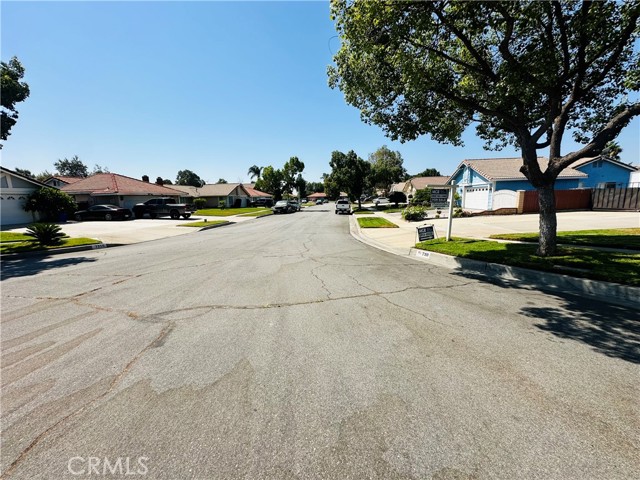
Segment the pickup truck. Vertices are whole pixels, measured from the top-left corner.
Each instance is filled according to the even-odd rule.
[[[169,216],[173,219],[177,219],[181,216],[187,220],[195,210],[191,205],[174,203],[174,199],[167,197],[162,197],[160,198],[154,198],[135,205],[132,210],[136,218],[142,218],[145,214],[149,214],[152,219],[163,216]]]
[[[340,214],[345,213],[350,215],[352,213],[350,201],[345,199],[341,199],[336,201],[335,208],[335,214]]]

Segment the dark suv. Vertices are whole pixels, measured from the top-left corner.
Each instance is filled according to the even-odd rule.
[[[284,200],[280,200],[271,208],[274,214],[283,213],[290,213],[294,212],[298,210],[297,206],[295,202]]]

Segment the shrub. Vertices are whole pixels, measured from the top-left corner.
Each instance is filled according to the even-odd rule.
[[[399,203],[404,203],[408,200],[406,196],[403,192],[395,191],[388,196],[390,202],[395,204],[397,208]]]
[[[407,221],[418,221],[424,219],[426,215],[426,211],[424,207],[420,206],[412,206],[404,209],[401,214],[403,219]]]
[[[206,205],[207,202],[205,198],[195,198],[193,201],[194,208],[197,210],[203,209],[207,206]]]
[[[25,235],[35,238],[41,246],[49,246],[60,245],[63,239],[66,235],[61,231],[61,227],[58,225],[50,223],[37,223],[30,225],[25,233]]]
[[[430,205],[431,195],[431,191],[430,187],[425,189],[417,190],[416,193],[412,199],[412,203],[415,205],[421,205],[426,206]]]
[[[74,200],[70,195],[55,188],[43,187],[31,193],[27,198],[24,208],[26,212],[39,212],[43,215],[44,219],[57,221],[60,214],[63,213],[70,215],[76,210],[76,204]]]

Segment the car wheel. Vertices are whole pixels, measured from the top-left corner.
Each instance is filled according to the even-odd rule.
[[[82,216],[78,214],[76,215],[75,216],[75,220],[79,222],[82,221]]]
[[[149,215],[151,219],[155,219],[157,215],[155,215],[157,214],[152,212],[150,213],[149,214]]]
[[[104,219],[107,221],[111,221],[113,218],[112,214],[106,213]]]
[[[171,218],[175,220],[180,218],[180,215],[178,211],[174,210],[173,209],[170,213]]]

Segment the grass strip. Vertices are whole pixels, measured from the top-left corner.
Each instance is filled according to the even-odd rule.
[[[239,216],[246,217],[259,217],[263,216],[272,215],[273,213],[274,212],[269,209],[267,210],[253,212],[242,214]]]
[[[640,250],[640,228],[628,228],[626,229],[607,229],[557,232],[557,242],[560,244],[565,244],[585,246],[598,246],[612,248],[621,248],[635,250]],[[503,234],[491,235],[490,238],[517,241],[539,243],[539,233],[517,233],[515,234]]]
[[[606,281],[635,286],[640,286],[640,254],[617,252],[607,252],[586,248],[559,247],[557,255],[550,257],[540,257],[536,255],[537,246],[533,244],[518,243],[506,243],[483,240],[454,238],[449,242],[439,239],[418,243],[415,248],[422,249],[459,257],[543,271],[566,274],[571,276]]]
[[[372,215],[376,213],[371,211],[365,210],[356,210],[358,211],[354,211],[353,214],[360,215]]]
[[[3,231],[0,234],[0,243],[11,242],[34,241],[33,237],[28,236],[23,233]]]
[[[201,221],[182,224],[177,225],[179,226],[184,227],[193,227],[200,228],[215,225],[229,223],[231,223],[226,220],[216,220],[212,221]]]
[[[358,218],[357,220],[361,228],[399,228],[399,226],[383,218],[379,217],[373,217],[369,218]]]
[[[0,243],[0,253],[5,254],[52,250],[69,247],[97,244],[103,243],[101,241],[94,239],[82,237],[76,238],[65,238],[60,245],[43,247],[35,240],[20,242]]]
[[[198,210],[195,214],[197,215],[210,216],[229,216],[261,211],[267,211],[271,210],[266,208],[260,207],[247,207],[243,208],[229,208],[223,209],[215,208]]]

